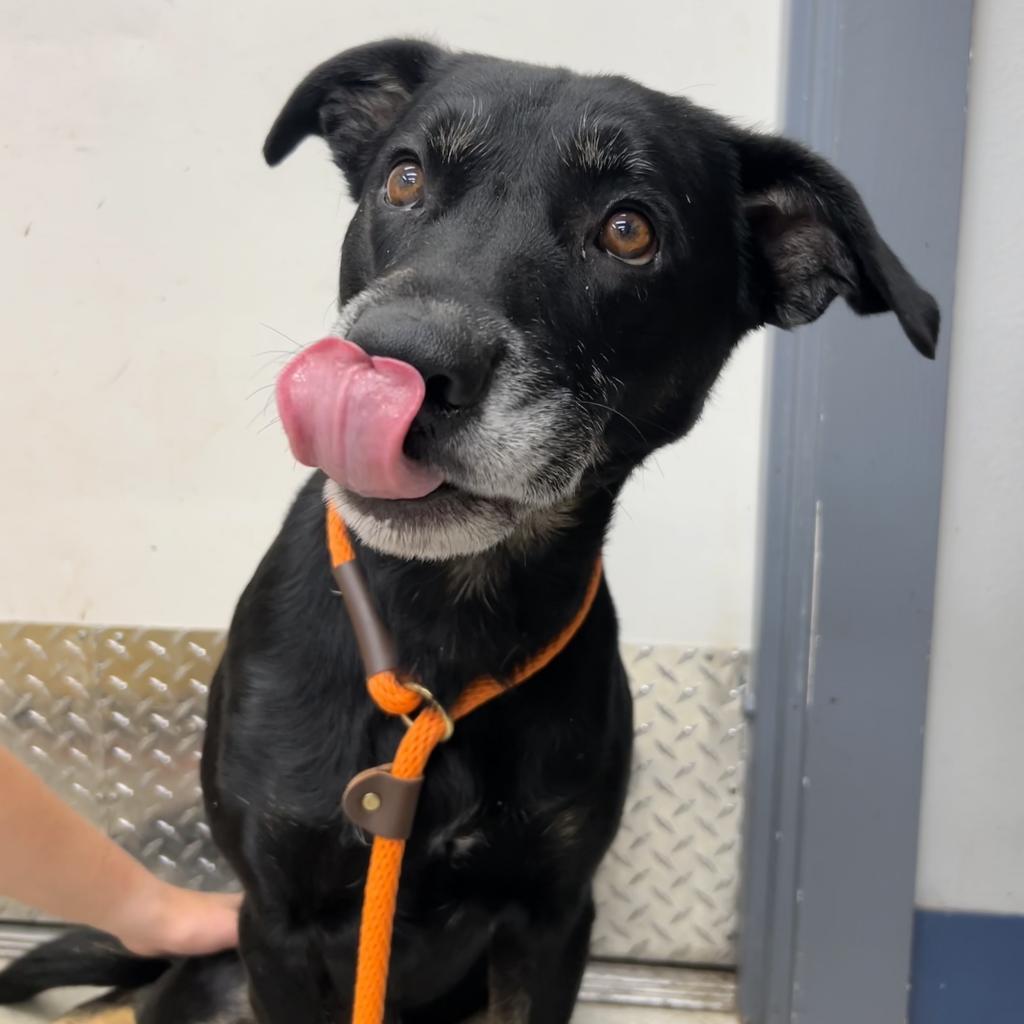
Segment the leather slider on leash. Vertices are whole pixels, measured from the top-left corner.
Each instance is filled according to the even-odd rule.
[[[374,604],[365,578],[357,561],[353,558],[333,566],[334,575],[353,629],[364,668],[368,676],[395,670],[397,657],[392,637],[384,625]]]
[[[391,774],[391,764],[377,766],[358,773],[348,784],[342,798],[342,809],[351,822],[371,834],[385,838],[405,840],[410,834],[424,778],[400,779]]]

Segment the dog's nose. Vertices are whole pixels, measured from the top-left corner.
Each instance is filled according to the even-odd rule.
[[[445,409],[454,410],[465,409],[478,404],[487,391],[493,367],[480,360],[468,360],[460,363],[443,366],[417,366],[426,382],[425,404],[432,404]]]
[[[420,304],[412,300],[401,300],[372,307],[360,316],[348,333],[349,339],[373,356],[391,357],[408,363],[417,369],[427,384],[423,413],[464,411],[478,405],[486,395],[501,352],[501,340],[472,330],[465,317],[441,304]]]

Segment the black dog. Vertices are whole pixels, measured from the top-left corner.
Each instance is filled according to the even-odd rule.
[[[792,142],[740,129],[715,114],[627,81],[453,53],[416,41],[390,41],[349,50],[315,69],[291,96],[266,139],[265,157],[276,165],[310,134],[324,138],[359,204],[341,253],[339,333],[367,352],[412,363],[425,382],[425,398],[392,452],[373,413],[290,410],[293,447],[323,451],[336,427],[371,450],[361,470],[339,455],[333,483],[318,473],[306,484],[238,606],[212,692],[202,776],[213,834],[246,887],[241,949],[255,1018],[262,1024],[300,1024],[347,1019],[368,843],[339,813],[340,791],[356,772],[391,759],[404,727],[371,704],[348,620],[335,591],[324,540],[324,493],[351,527],[376,604],[397,639],[401,665],[446,703],[479,673],[501,677],[544,645],[578,608],[623,483],[639,462],[695,425],[712,384],[741,336],[764,323],[789,328],[812,321],[839,295],[861,315],[892,310],[917,350],[934,355],[938,310],[881,239],[853,187],[827,163]],[[570,647],[537,677],[465,720],[431,762],[404,868],[389,991],[390,1020],[459,1021],[486,1006],[489,1020],[560,1024],[569,1020],[585,960],[592,915],[591,881],[618,825],[630,758],[631,711],[610,596],[605,588]],[[179,1023],[245,1018],[231,957],[177,965],[146,998],[140,1020]],[[7,996],[67,979],[66,940],[6,975]],[[306,370],[330,406],[329,369],[312,356]],[[126,980],[106,974],[101,953],[91,980]]]

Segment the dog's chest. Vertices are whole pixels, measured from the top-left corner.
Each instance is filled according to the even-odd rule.
[[[579,877],[593,849],[602,848],[614,826],[615,812],[608,804],[613,795],[602,785],[601,774],[583,751],[561,748],[557,757],[546,758],[529,744],[516,751],[491,746],[492,754],[437,765],[440,771],[424,794],[424,805],[409,846],[411,882],[422,871],[434,884],[472,898],[519,900],[537,897],[551,878]]]
[[[450,822],[436,824],[425,837],[423,846],[426,857],[440,861],[455,870],[472,866],[482,860],[504,859],[512,851],[517,851],[513,856],[553,855],[569,852],[582,838],[585,816],[570,796],[559,799],[549,799],[543,804],[525,801],[496,801],[485,809],[478,807]]]

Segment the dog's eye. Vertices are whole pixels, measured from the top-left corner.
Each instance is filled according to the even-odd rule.
[[[409,160],[403,160],[395,165],[389,173],[386,184],[385,195],[388,203],[397,207],[408,207],[414,205],[422,199],[425,189],[425,175],[422,167],[416,162]]]
[[[611,214],[602,227],[598,241],[599,247],[618,260],[634,265],[643,265],[651,262],[657,251],[657,240],[653,227],[647,218],[633,210],[621,209]]]

